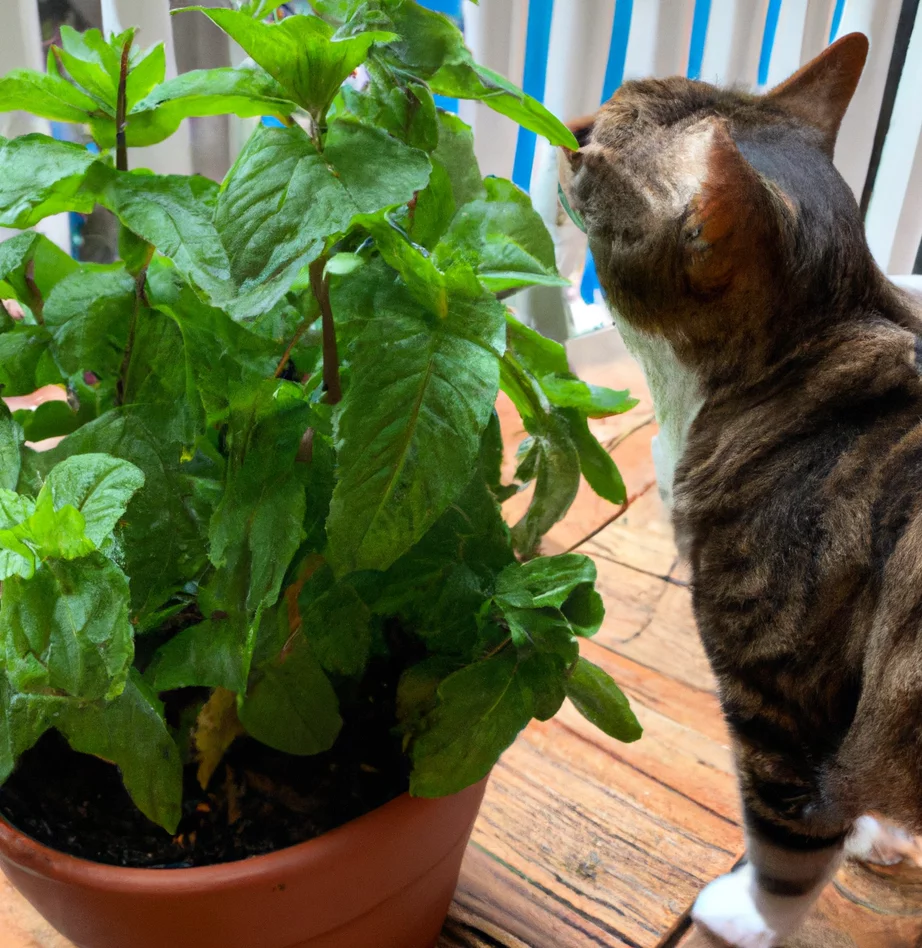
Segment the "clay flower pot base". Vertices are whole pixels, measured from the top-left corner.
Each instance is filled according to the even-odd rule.
[[[365,816],[309,842],[253,859],[212,867],[171,870],[126,869],[89,862],[51,850],[0,821],[0,866],[13,884],[56,929],[81,948],[307,948],[434,948],[457,884],[462,858],[486,788],[486,780],[458,794],[438,800],[421,800],[404,795]]]

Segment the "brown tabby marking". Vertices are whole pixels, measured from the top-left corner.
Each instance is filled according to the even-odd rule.
[[[584,217],[602,286],[624,328],[695,376],[703,398],[682,447],[674,484],[676,532],[692,563],[695,613],[734,739],[749,834],[751,867],[703,894],[697,916],[734,945],[771,946],[800,920],[830,873],[854,822],[871,809],[922,832],[922,313],[879,272],[868,249],[857,202],[831,163],[837,130],[860,77],[868,47],[863,35],[846,36],[777,89],[760,97],[679,78],[629,82],[578,133],[580,152],[565,152],[561,177],[571,203]]]

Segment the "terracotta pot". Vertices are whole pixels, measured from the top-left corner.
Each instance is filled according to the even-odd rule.
[[[485,781],[458,794],[439,800],[414,799],[406,795],[318,839],[271,854],[220,866],[173,870],[125,869],[89,862],[51,850],[0,821],[0,866],[13,884],[55,928],[81,948],[430,948],[437,940],[457,884],[462,858],[486,787]]]

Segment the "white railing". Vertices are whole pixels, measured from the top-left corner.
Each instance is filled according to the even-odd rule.
[[[778,82],[825,47],[831,36],[861,29],[871,39],[870,61],[842,129],[836,155],[837,165],[859,199],[865,188],[903,2],[898,0],[480,0],[479,5],[462,0],[467,41],[480,60],[519,83],[528,78],[526,61],[546,67],[543,88],[529,89],[565,120],[592,112],[622,78],[689,73],[704,80],[756,89]],[[910,274],[922,239],[922,4],[910,28],[913,32],[867,212],[869,243],[880,265],[893,275]],[[579,280],[586,256],[584,239],[567,222],[558,226],[555,161],[550,149],[538,142],[528,175],[528,149],[516,156],[523,142],[512,123],[479,104],[460,103],[461,115],[475,127],[478,156],[484,172],[510,176],[514,167],[555,234],[562,272]],[[177,48],[189,59],[189,33],[169,14],[170,0],[100,0],[105,28],[139,24],[144,45],[165,41],[170,72],[176,70]],[[35,0],[0,0],[0,68],[43,68],[44,61]],[[223,156],[202,155],[202,148],[215,150],[215,138],[186,128],[175,138],[145,153],[144,164],[159,172],[180,173],[229,162],[241,136],[233,122]],[[564,306],[559,294],[541,292],[523,303],[543,311],[532,315],[538,323],[560,322]],[[0,132],[9,135],[48,127],[24,116],[0,117]],[[50,221],[47,228],[61,236],[61,221]],[[225,46],[220,53],[229,62],[236,58]],[[544,32],[532,27],[544,16]],[[93,7],[85,0],[75,0],[76,6]],[[210,35],[207,42],[224,42]]]

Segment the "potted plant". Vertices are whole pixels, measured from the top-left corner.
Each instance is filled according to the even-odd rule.
[[[538,103],[472,60],[455,25],[409,0],[313,0],[314,16],[273,17],[274,0],[254,0],[235,10],[199,8],[251,55],[246,67],[195,72],[164,82],[164,48],[140,49],[132,30],[117,36],[63,29],[46,74],[15,72],[0,80],[0,106],[87,126],[96,149],[34,135],[0,142],[0,225],[27,229],[49,214],[105,207],[120,221],[119,263],[83,265],[31,230],[0,244],[0,316],[0,395],[27,394],[48,383],[66,388],[68,400],[13,414],[0,404],[0,865],[56,927],[81,946],[357,946],[424,948],[438,936],[489,769],[529,720],[551,718],[568,695],[583,714],[616,739],[634,740],[641,730],[615,682],[579,656],[578,639],[598,630],[603,614],[592,562],[582,555],[538,556],[541,537],[569,509],[581,476],[614,504],[625,499],[619,473],[586,422],[631,407],[629,395],[587,385],[570,373],[563,348],[520,324],[497,297],[527,285],[558,283],[551,240],[525,195],[507,180],[481,177],[465,123],[436,107],[432,94],[479,99],[557,144],[576,146],[569,132]],[[129,150],[162,141],[187,117],[223,113],[277,119],[259,124],[223,183],[129,169]],[[494,405],[500,387],[512,399],[528,431],[513,486],[501,482],[502,441]],[[524,518],[507,529],[499,502],[530,481],[535,492]],[[26,444],[54,436],[64,439],[44,453]],[[360,65],[367,82],[347,82]]]

